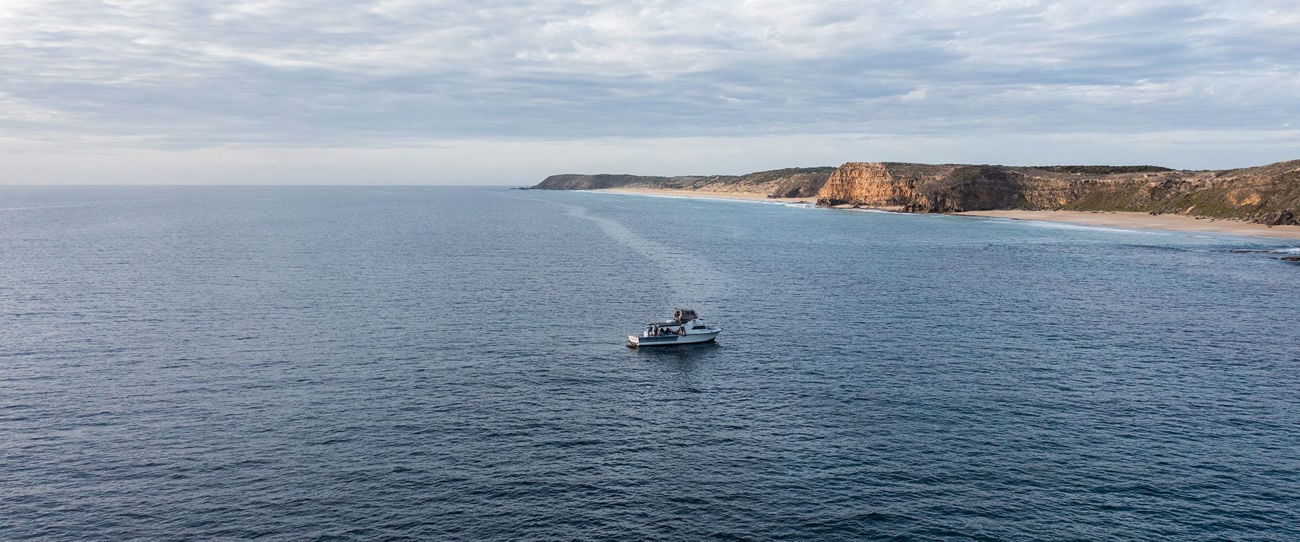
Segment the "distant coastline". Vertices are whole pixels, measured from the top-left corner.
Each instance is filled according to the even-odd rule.
[[[1235,220],[1223,220],[1166,214],[1156,215],[1138,212],[1066,211],[991,210],[949,213],[956,216],[1075,224],[1089,226],[1129,229],[1211,233],[1269,238],[1300,240],[1300,226],[1290,225],[1272,226]],[[593,192],[634,195],[661,196],[708,199],[725,199],[741,201],[763,201],[815,205],[815,198],[771,198],[761,194],[742,192],[633,188],[590,189]],[[890,212],[901,212],[899,208],[871,208],[866,209]],[[854,208],[842,204],[839,208]]]
[[[550,176],[531,189],[568,190],[601,190],[628,193],[809,203],[825,207],[874,209],[913,213],[941,213],[957,215],[1084,224],[1113,227],[1210,232],[1278,238],[1300,239],[1300,160],[1242,169],[1213,171],[1175,170],[1153,166],[1040,166],[1030,167],[948,164],[937,165],[884,162],[849,162],[838,167],[792,168],[735,175],[657,177],[653,176],[564,174]]]
[[[709,199],[721,199],[751,201],[764,201],[786,203],[801,203],[815,206],[816,199],[811,197],[773,197],[762,193],[754,192],[674,189],[660,188],[648,188],[622,187],[618,188],[593,189],[590,191],[624,194],[666,196]]]

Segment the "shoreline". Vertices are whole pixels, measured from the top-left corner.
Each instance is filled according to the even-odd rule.
[[[1226,219],[1196,218],[1191,216],[1168,214],[1156,215],[1140,212],[1096,211],[1065,211],[992,210],[952,213],[951,216],[1062,223],[1090,226],[1145,230],[1211,233],[1263,238],[1300,240],[1300,226],[1272,226]],[[815,204],[816,198],[768,198],[765,194],[750,192],[725,192],[670,189],[628,188],[596,189],[589,191],[622,194],[769,202]],[[896,208],[867,208],[862,209],[897,212]]]
[[[709,199],[720,199],[744,201],[760,201],[780,203],[802,203],[815,205],[817,198],[769,198],[764,193],[750,192],[731,192],[696,190],[674,189],[625,188],[606,188],[602,189],[591,189],[590,192],[638,195],[663,196]]]
[[[953,213],[953,216],[961,216],[1075,224],[1079,225],[1133,229],[1224,234],[1277,239],[1291,239],[1300,240],[1300,226],[1273,226],[1227,219],[1197,218],[1192,216],[1169,214],[1153,215],[1141,212],[1101,211],[1063,211],[992,210]]]

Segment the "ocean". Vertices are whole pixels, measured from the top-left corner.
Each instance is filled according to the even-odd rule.
[[[1300,268],[1278,256],[1300,254],[1297,241],[823,209],[768,203],[478,187],[0,187],[0,540],[364,539],[369,540],[1210,540],[1297,540],[1300,530]],[[675,349],[628,349],[625,336],[685,306],[726,329],[715,344]]]

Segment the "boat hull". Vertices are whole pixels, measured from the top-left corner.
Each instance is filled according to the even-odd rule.
[[[714,332],[682,335],[672,335],[650,336],[628,335],[628,347],[674,346],[679,345],[697,344],[714,341],[721,331]]]

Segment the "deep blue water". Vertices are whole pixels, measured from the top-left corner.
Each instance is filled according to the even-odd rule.
[[[864,539],[1297,540],[1300,529],[1300,266],[1276,258],[1300,243],[1222,236],[1095,229],[952,217],[833,211],[768,204],[484,188],[17,188],[0,188],[0,539],[204,539],[855,540]],[[676,350],[630,350],[623,337],[679,305],[727,328],[717,344]]]

